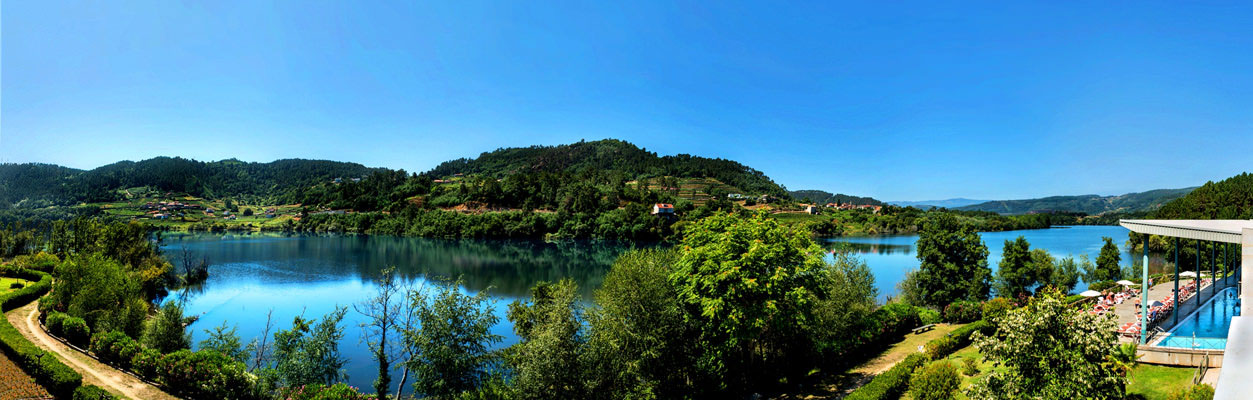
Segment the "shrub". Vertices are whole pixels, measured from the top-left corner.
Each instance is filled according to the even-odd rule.
[[[981,311],[981,307],[980,303],[973,301],[958,301],[952,303],[945,307],[944,312],[944,318],[946,322],[955,323],[966,323],[975,321],[982,318]]]
[[[923,308],[918,311],[919,320],[921,324],[925,325],[929,324],[933,324],[941,322],[941,316],[938,311],[927,308]]]
[[[63,322],[70,317],[66,314],[59,312],[53,312],[46,317],[45,324],[47,331],[53,335],[60,337],[64,337]]]
[[[88,347],[91,335],[86,321],[81,318],[75,317],[68,317],[62,322],[63,338],[73,345],[80,347]]]
[[[74,390],[72,400],[108,400],[117,399],[117,397],[112,395],[112,394],[101,388],[93,385],[84,385],[86,386],[81,386]]]
[[[360,400],[375,399],[375,396],[360,393],[356,388],[343,383],[338,383],[331,386],[316,384],[296,387],[283,388],[280,392],[280,398],[291,400]]]
[[[14,282],[10,284],[10,289],[20,289],[25,286],[22,283],[18,282]]]
[[[1090,283],[1088,289],[1098,291],[1104,291],[1119,285],[1114,281],[1100,281],[1096,282]]]
[[[146,379],[155,380],[159,379],[159,374],[163,356],[157,350],[140,347],[140,350],[131,358],[131,369],[137,374]]]
[[[983,303],[981,309],[984,319],[994,322],[998,318],[1002,316],[1015,307],[1011,300],[1004,298],[995,298]]]
[[[950,363],[946,361],[939,361],[917,369],[911,378],[909,384],[909,393],[914,400],[948,400],[953,399],[955,393],[959,387],[960,379],[956,368]]]
[[[215,351],[192,351],[184,349],[163,356],[159,365],[159,380],[181,397],[196,398],[221,398],[238,399],[249,398],[253,396],[252,382],[249,378],[243,363],[234,361]]]
[[[92,337],[89,350],[94,353],[101,361],[118,367],[122,369],[130,369],[134,356],[140,351],[140,347],[138,343],[128,336],[121,332],[115,331],[111,331],[100,335],[99,333]]]
[[[60,259],[55,255],[42,251],[36,254],[19,256],[14,258],[13,264],[21,268],[47,273],[51,273],[60,262]]]
[[[848,400],[874,400],[899,398],[905,391],[909,383],[910,376],[914,369],[930,360],[925,354],[913,353],[885,372],[877,376],[868,383],[854,391],[843,399]]]
[[[1186,389],[1181,389],[1174,392],[1168,397],[1168,400],[1212,400],[1216,390],[1211,386],[1207,384],[1199,384]]]
[[[957,350],[965,347],[969,345],[971,341],[971,336],[974,332],[981,331],[988,333],[992,325],[984,321],[979,321],[957,329],[945,336],[931,341],[925,345],[926,352],[932,359],[940,359],[945,357]]]
[[[973,376],[979,373],[977,360],[972,357],[968,357],[963,359],[963,371],[965,375],[969,376]]]

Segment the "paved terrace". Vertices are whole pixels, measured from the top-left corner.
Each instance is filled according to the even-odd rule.
[[[1214,285],[1206,286],[1198,294],[1185,300],[1181,299],[1179,306],[1174,312],[1182,319],[1188,316],[1198,307],[1210,299],[1216,291],[1220,291],[1226,288],[1235,286],[1235,280],[1233,276],[1226,284],[1220,277]],[[1135,306],[1140,297],[1136,296],[1125,300],[1120,304],[1115,305],[1113,310],[1117,328],[1129,323],[1139,321],[1135,312],[1140,311]],[[1152,286],[1148,293],[1148,302],[1159,301],[1164,302],[1171,295],[1174,289],[1174,281],[1166,281]],[[1169,314],[1156,326],[1168,332],[1174,325],[1175,320],[1173,314]],[[1180,289],[1194,281],[1190,278],[1181,278],[1179,282]],[[1130,342],[1138,340],[1138,334],[1136,337],[1120,336],[1120,340],[1124,342]],[[1150,324],[1151,329],[1156,325]],[[1208,278],[1203,281],[1209,282]]]

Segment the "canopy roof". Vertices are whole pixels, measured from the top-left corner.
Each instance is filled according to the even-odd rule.
[[[1253,229],[1253,220],[1120,220],[1120,225],[1136,233],[1150,234],[1191,239],[1232,243],[1241,243],[1242,229]]]

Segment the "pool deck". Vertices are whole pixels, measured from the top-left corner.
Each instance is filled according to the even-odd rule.
[[[1181,318],[1188,315],[1211,298],[1213,294],[1226,288],[1235,286],[1233,277],[1230,283],[1224,283],[1225,279],[1218,279],[1214,285],[1204,287],[1197,295],[1180,302],[1178,309],[1174,311]],[[1139,297],[1133,299],[1129,299],[1114,307],[1116,326],[1121,326],[1129,322],[1137,321],[1135,304]],[[1174,281],[1166,281],[1153,285],[1148,292],[1148,301],[1163,301],[1172,294],[1174,287]],[[1168,315],[1158,326],[1164,331],[1168,331],[1174,327],[1175,320],[1173,315]],[[1120,336],[1120,340],[1124,342],[1131,342],[1139,339]],[[1180,279],[1180,287],[1192,282],[1192,279]]]

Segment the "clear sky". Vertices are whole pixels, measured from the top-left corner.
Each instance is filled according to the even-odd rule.
[[[0,162],[51,162],[81,168],[168,154],[204,160],[318,158],[421,171],[447,160],[505,147],[618,137],[662,154],[686,153],[737,160],[761,170],[791,189],[821,189],[897,201],[962,197],[996,199],[1068,194],[1111,194],[1195,185],[1253,169],[1253,2],[1090,2],[1098,5],[1061,5],[1060,1],[963,3],[935,2],[758,2],[530,1],[509,3],[458,0],[449,2],[236,2],[3,2],[0,53]]]

